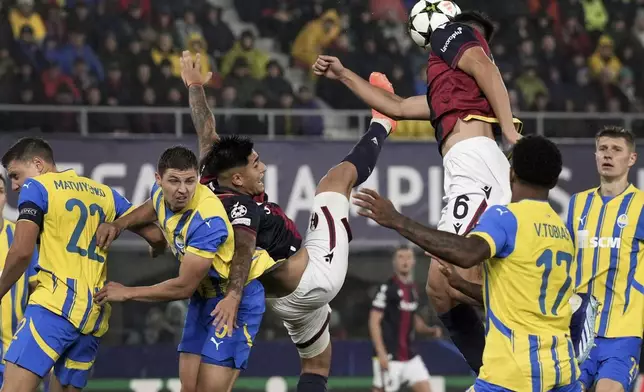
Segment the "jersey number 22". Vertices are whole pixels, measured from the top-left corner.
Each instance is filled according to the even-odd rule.
[[[105,222],[105,214],[102,208],[96,204],[91,204],[88,209],[86,205],[79,199],[72,198],[67,201],[65,205],[66,209],[71,212],[77,207],[80,213],[79,219],[67,245],[66,250],[71,253],[75,253],[95,261],[102,263],[106,260],[104,257],[96,253],[97,244],[96,233],[93,235],[87,250],[80,247],[78,243],[80,237],[85,228],[87,222],[88,214],[94,215],[99,214],[99,224]]]

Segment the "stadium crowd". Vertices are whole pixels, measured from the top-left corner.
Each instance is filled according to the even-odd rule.
[[[427,53],[412,44],[406,32],[406,13],[416,0],[311,0],[234,0],[235,8],[241,20],[255,25],[262,36],[275,38],[277,49],[290,55],[292,68],[305,70],[304,82],[294,86],[272,55],[256,46],[253,31],[243,31],[237,38],[222,16],[222,10],[205,0],[185,2],[165,0],[0,0],[0,103],[130,106],[186,106],[188,97],[179,77],[179,53],[185,49],[201,54],[203,72],[214,72],[208,89],[212,106],[220,108],[251,108],[314,109],[326,105],[338,109],[362,109],[366,108],[341,83],[316,79],[308,72],[318,53],[325,52],[340,57],[345,65],[365,77],[375,70],[386,72],[400,96],[425,93]],[[491,50],[503,73],[515,111],[618,112],[639,112],[644,94],[644,77],[637,70],[644,60],[644,0],[552,0],[488,1],[458,0],[461,9],[481,9],[491,15],[500,28]],[[91,132],[168,133],[174,131],[174,122],[163,116],[111,114],[91,114],[88,119]],[[21,113],[3,114],[2,129],[40,129],[47,131],[76,131],[78,120],[74,114],[31,116]],[[278,135],[319,135],[324,132],[323,118],[288,116],[277,116],[275,128]],[[241,132],[262,135],[268,131],[268,119],[264,116],[225,116],[218,118],[221,133]],[[581,121],[567,127],[568,136],[592,136],[592,131]],[[431,131],[421,127],[418,136]]]

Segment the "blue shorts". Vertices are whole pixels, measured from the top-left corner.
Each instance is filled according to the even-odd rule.
[[[84,388],[87,383],[91,369],[97,354],[100,338],[89,335],[84,335],[66,319],[40,306],[29,304],[26,309],[24,316],[19,325],[16,333],[7,351],[4,359],[36,374],[42,378],[53,368],[56,376],[63,386],[71,385],[76,388]]]
[[[253,342],[258,332],[265,309],[265,298],[264,289],[259,281],[253,280],[245,287],[237,315],[237,323],[238,327],[233,333],[232,337],[227,337],[227,331],[216,332],[212,323],[214,319],[210,314],[223,297],[209,298],[204,298],[197,294],[193,295],[190,301],[185,321],[182,338],[178,348],[179,352],[201,355],[202,362],[219,366],[237,369],[245,369]]]
[[[601,379],[608,379],[621,383],[625,391],[629,391],[638,374],[642,339],[635,337],[611,338],[597,337],[595,340],[595,345],[591,350],[589,358],[580,365],[581,374],[580,380],[588,390],[596,382]]]
[[[477,378],[474,385],[467,392],[513,392],[512,390],[487,382]],[[575,383],[555,388],[548,392],[582,392],[582,388],[578,381]]]

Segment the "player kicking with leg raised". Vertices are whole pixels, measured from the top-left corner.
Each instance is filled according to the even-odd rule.
[[[380,197],[374,190],[364,190],[355,196],[355,204],[361,207],[360,214],[372,219],[381,225],[393,229],[428,252],[451,264],[464,268],[483,265],[484,275],[482,299],[486,310],[486,340],[481,371],[471,391],[581,391],[581,386],[577,380],[579,373],[569,329],[572,314],[569,300],[573,294],[575,267],[573,257],[574,248],[572,239],[564,223],[548,203],[549,190],[555,186],[562,168],[561,155],[555,144],[542,137],[528,137],[519,141],[514,148],[511,173],[512,201],[508,206],[495,205],[489,208],[467,237],[428,228],[398,213],[391,202]],[[481,296],[480,286],[472,284],[471,297]]]
[[[148,302],[158,302],[191,298],[179,350],[180,354],[179,369],[182,391],[196,391],[227,392],[232,388],[241,370],[246,368],[253,341],[258,331],[265,308],[264,290],[261,284],[255,279],[275,264],[266,251],[253,249],[249,257],[254,262],[242,280],[234,269],[236,254],[234,234],[221,201],[206,187],[198,182],[198,161],[194,153],[185,147],[171,147],[162,154],[157,165],[156,182],[152,189],[150,199],[126,216],[117,220],[112,224],[101,225],[97,234],[97,242],[100,247],[108,247],[123,229],[158,221],[165,233],[173,253],[181,263],[178,276],[155,285],[143,287],[127,287],[110,281],[96,296],[99,302],[132,300]],[[239,286],[239,298],[235,298],[238,309],[236,316],[237,329],[230,326],[222,330],[214,330],[212,312],[225,299],[223,294],[228,286]],[[246,253],[239,252],[243,258]]]
[[[92,302],[96,292],[103,287],[106,277],[106,252],[96,248],[95,232],[100,222],[111,221],[131,210],[131,204],[117,192],[88,178],[79,176],[71,170],[57,172],[52,148],[43,139],[25,137],[12,146],[1,159],[11,179],[13,189],[20,192],[18,204],[19,216],[12,245],[8,253],[0,280],[0,296],[4,302],[13,300],[6,295],[26,270],[39,239],[39,257],[37,271],[37,284],[10,346],[3,358],[6,362],[2,391],[33,392],[52,367],[57,380],[68,390],[80,390],[85,386],[95,359],[101,336],[107,331],[110,312],[110,306],[98,306]],[[156,247],[165,247],[165,241],[159,229],[153,226],[144,226],[136,231]]]
[[[301,239],[293,222],[286,217],[279,206],[266,200],[262,181],[264,168],[250,139],[236,136],[219,138],[216,133],[214,119],[207,105],[198,61],[194,62],[189,53],[184,53],[182,77],[189,89],[193,121],[197,130],[203,167],[202,179],[219,195],[226,206],[235,231],[236,241],[250,249],[256,246],[267,249],[274,259],[287,259],[262,279],[268,295],[277,296],[267,302],[283,321],[302,359],[302,372],[298,385],[298,391],[324,391],[330,370],[331,350],[329,329],[330,311],[328,304],[339,291],[345,279],[348,266],[348,245],[351,238],[348,220],[350,195],[353,187],[363,183],[374,169],[382,145],[397,122],[376,113],[369,129],[343,161],[331,169],[318,185],[312,211],[309,229],[300,250],[294,253],[301,246]]]
[[[383,74],[371,75],[375,86],[367,82],[351,71],[343,67],[339,59],[328,56],[320,56],[312,68],[316,74],[341,81],[372,108],[396,120],[405,119],[431,120],[443,159],[444,173],[445,206],[438,226],[439,230],[464,235],[471,229],[488,206],[495,204],[506,204],[510,201],[509,162],[495,141],[494,126],[498,124],[505,138],[512,144],[519,139],[520,122],[512,117],[509,98],[497,66],[493,62],[488,44],[494,33],[494,26],[488,19],[475,12],[464,12],[434,31],[430,38],[431,50],[428,62],[428,95],[403,98],[381,88],[390,84]],[[476,302],[450,287],[443,275],[439,272],[437,263],[431,263],[428,275],[428,294],[443,323],[450,332],[451,338],[476,373],[481,365],[484,337],[483,326],[472,304]],[[480,281],[480,268],[460,272],[470,281]]]
[[[595,326],[596,340],[589,357],[581,366],[580,380],[586,389],[594,387],[597,392],[629,391],[637,375],[644,324],[644,269],[641,265],[644,261],[644,194],[629,182],[628,175],[637,158],[634,133],[618,127],[606,127],[596,135],[596,161],[601,186],[572,195],[568,212],[568,227],[576,243],[576,260],[578,264],[575,282],[579,293],[595,295],[601,304],[600,313]]]

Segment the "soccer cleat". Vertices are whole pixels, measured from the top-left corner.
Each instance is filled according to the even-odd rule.
[[[370,74],[369,83],[391,93],[395,93],[393,87],[384,73],[374,72]],[[397,125],[397,121],[379,112],[372,108],[372,117],[375,119],[385,120],[391,124],[391,131],[388,133],[390,134],[396,131]]]

